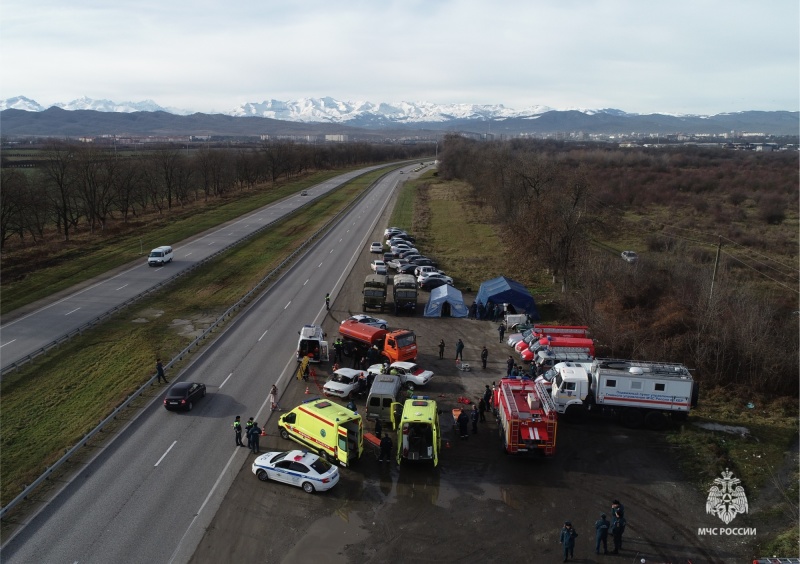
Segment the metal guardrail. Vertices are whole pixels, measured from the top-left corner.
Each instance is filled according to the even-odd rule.
[[[389,173],[385,173],[374,182],[346,207],[330,219],[252,288],[240,298],[188,345],[166,364],[165,369],[180,361],[212,333],[218,327],[261,292],[265,285],[297,257],[303,253],[343,215],[362,199],[370,189]],[[70,460],[73,455],[99,433],[148,388],[158,376],[154,373],[147,381],[61,457],[31,484],[26,486],[21,493],[0,510],[0,519],[27,497],[62,465]],[[112,308],[76,330],[43,348],[43,352],[95,325],[99,322],[187,273],[192,271],[224,252],[247,241],[276,223],[294,215],[300,210],[314,203],[329,193],[326,193],[310,200],[286,216],[275,220],[267,224],[236,242],[223,248],[181,272],[128,300],[123,304]],[[351,181],[364,175],[359,175],[350,180]]]

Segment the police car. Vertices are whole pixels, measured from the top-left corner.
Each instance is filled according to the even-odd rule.
[[[299,450],[281,452],[268,452],[256,458],[251,469],[258,479],[265,482],[271,480],[282,482],[302,488],[305,492],[310,493],[329,490],[338,483],[340,477],[338,468],[316,455]]]

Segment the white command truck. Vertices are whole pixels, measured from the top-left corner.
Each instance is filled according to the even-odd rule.
[[[557,411],[569,419],[580,420],[590,413],[619,418],[624,425],[633,428],[645,425],[649,428],[659,430],[667,426],[669,419],[685,420],[691,408],[697,407],[698,387],[685,365],[630,360],[596,359],[588,370],[582,366],[562,366],[557,370],[552,383],[551,396],[557,407]]]

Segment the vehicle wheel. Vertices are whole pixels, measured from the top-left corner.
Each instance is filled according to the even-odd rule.
[[[383,324],[379,327],[384,330],[388,329],[387,328],[387,325],[385,324]]]
[[[269,481],[269,477],[267,472],[265,470],[261,469],[256,473],[257,477],[260,481],[265,482]]]
[[[648,428],[653,430],[660,431],[664,429],[667,425],[667,420],[663,413],[656,411],[650,411],[645,417],[645,423]]]
[[[630,428],[637,428],[641,427],[644,419],[644,415],[639,409],[633,408],[629,408],[623,412],[621,417],[623,425]]]
[[[313,486],[310,482],[303,482],[302,487],[305,492],[310,494],[315,492],[315,490]]]
[[[192,411],[193,407],[193,403],[190,401],[188,405],[188,411]]]
[[[281,428],[280,431],[280,436],[284,439],[288,440],[290,437],[288,431],[285,429]]]

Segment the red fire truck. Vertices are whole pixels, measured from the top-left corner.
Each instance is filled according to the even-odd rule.
[[[555,451],[557,428],[557,411],[555,403],[542,384],[528,379],[502,379],[493,394],[493,408],[497,417],[500,435],[503,439],[505,451],[509,454],[540,454],[546,456],[553,456]]]

